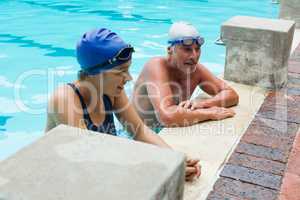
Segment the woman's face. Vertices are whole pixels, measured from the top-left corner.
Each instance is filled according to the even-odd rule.
[[[129,60],[129,61],[118,66],[113,69],[103,73],[103,80],[104,86],[103,84],[104,93],[110,94],[114,96],[115,96],[119,95],[124,88],[124,86],[128,81],[132,80],[132,78],[129,72],[129,68],[131,64],[131,60]]]

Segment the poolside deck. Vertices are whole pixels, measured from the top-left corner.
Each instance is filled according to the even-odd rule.
[[[201,123],[188,127],[170,128],[166,128],[161,131],[160,136],[166,141],[175,149],[185,153],[189,156],[200,159],[200,163],[202,167],[202,174],[200,178],[191,183],[186,183],[185,188],[184,199],[186,200],[205,199],[212,188],[216,180],[218,179],[220,170],[236,146],[240,139],[252,120],[255,114],[265,99],[266,91],[258,87],[249,86],[232,82],[227,82],[240,94],[240,101],[239,105],[233,108],[237,114],[234,117],[219,121],[209,121]]]
[[[284,88],[278,91],[273,91],[269,92],[264,102],[236,148],[221,172],[219,177],[207,199],[211,200],[216,199],[267,199],[296,200],[300,199],[300,193],[298,189],[300,186],[300,164],[299,160],[300,154],[300,88],[300,47],[298,35],[299,31],[298,29],[296,35],[298,45],[289,60],[288,74],[288,85]]]
[[[300,164],[296,158],[300,156],[299,144],[300,142],[300,136],[295,140],[300,124],[300,29],[295,30],[288,69],[288,83],[286,87],[278,91],[267,91],[260,88],[229,82],[232,87],[240,94],[240,104],[234,108],[237,114],[234,118],[217,121],[212,121],[198,124],[191,127],[163,129],[161,136],[176,149],[195,157],[200,158],[202,167],[202,175],[200,179],[193,182],[185,184],[184,200],[193,200],[210,199],[208,200],[232,199],[236,200],[243,199],[278,199],[279,195],[283,200],[300,200],[300,194],[293,191],[300,187],[300,178],[299,174]]]

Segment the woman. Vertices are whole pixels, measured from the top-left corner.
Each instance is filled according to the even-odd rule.
[[[114,112],[126,130],[134,135],[134,139],[140,141],[166,148],[171,148],[159,136],[155,134],[143,123],[130,103],[124,91],[124,85],[133,78],[129,73],[129,67],[131,63],[131,56],[134,51],[133,47],[126,43],[115,33],[105,28],[101,28],[85,33],[77,44],[77,59],[81,67],[78,80],[61,87],[56,90],[49,101],[48,110],[48,115],[46,131],[51,129],[60,124],[65,124],[107,134],[116,135],[113,114]],[[200,171],[198,164],[198,160],[193,160],[189,159],[187,162],[186,175],[186,180],[190,181],[195,177],[199,177]]]

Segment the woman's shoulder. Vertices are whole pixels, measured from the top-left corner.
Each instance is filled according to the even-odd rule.
[[[49,102],[48,104],[54,107],[57,107],[59,105],[68,103],[67,101],[74,96],[74,92],[73,92],[71,87],[69,85],[65,84],[60,86],[55,89],[50,97]]]

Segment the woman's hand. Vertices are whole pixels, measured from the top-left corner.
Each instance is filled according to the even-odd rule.
[[[194,178],[199,178],[201,174],[201,166],[199,164],[199,160],[197,159],[187,159],[186,161],[185,178],[186,181],[190,182],[194,180]]]

